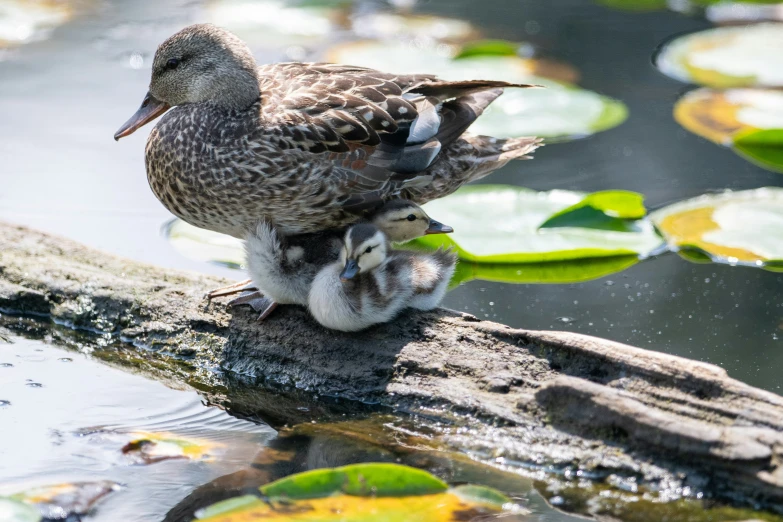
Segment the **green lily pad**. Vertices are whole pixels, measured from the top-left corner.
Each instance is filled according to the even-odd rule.
[[[453,59],[457,54],[448,47],[417,47],[398,42],[361,41],[333,46],[326,54],[327,61],[371,67],[398,73],[412,73],[426,71],[448,80],[490,79],[545,86],[545,89],[507,89],[470,128],[470,132],[501,137],[512,137],[528,135],[561,139],[584,137],[620,125],[627,117],[627,108],[619,101],[551,79],[536,75],[545,69],[538,60],[505,55],[485,55]],[[557,77],[564,75],[561,66],[558,70]]]
[[[759,189],[706,195],[676,203],[651,213],[650,218],[661,232],[672,249],[694,250],[708,256],[714,262],[778,269],[783,261],[783,188],[768,187]]]
[[[293,475],[259,488],[263,499],[249,495],[221,502],[207,508],[198,514],[200,519],[212,522],[240,522],[261,519],[267,520],[357,522],[367,520],[386,522],[410,521],[431,522],[454,520],[458,514],[461,519],[470,520],[500,513],[512,503],[506,496],[490,488],[475,486],[462,486],[451,489],[438,478],[424,471],[396,464],[354,464],[340,468],[315,470]]]
[[[474,280],[478,280],[517,284],[565,284],[583,282],[601,278],[624,270],[638,263],[641,259],[636,255],[617,256],[532,263],[511,264],[507,263],[479,263],[460,260],[457,265],[454,275],[450,284],[450,288],[454,288],[464,283]]]
[[[458,52],[453,58],[455,60],[485,56],[518,56],[520,48],[523,44],[502,40],[479,40],[463,45]]]
[[[729,27],[721,27],[698,32],[679,37],[666,44],[659,54],[656,64],[661,71],[671,77],[682,81],[720,88],[763,86],[783,86],[783,24],[773,23],[760,24]]]
[[[39,522],[42,517],[38,510],[32,506],[10,498],[0,497],[0,520],[4,522]]]
[[[597,0],[598,3],[607,7],[626,11],[641,12],[647,12],[659,10],[667,8],[668,3],[667,0]]]
[[[768,129],[770,130],[747,131],[739,134],[734,137],[734,149],[742,156],[766,169],[783,173],[783,129]]]
[[[578,210],[591,207],[583,201],[600,201],[606,212],[613,212],[617,215],[638,215],[639,195],[622,191],[597,193],[597,195],[566,191],[538,192],[518,187],[499,185],[466,186],[448,197],[428,203],[425,208],[429,214],[454,227],[456,232],[447,236],[426,236],[415,241],[418,245],[454,247],[461,259],[481,263],[536,263],[629,255],[643,257],[662,246],[662,240],[650,222],[643,219],[629,220],[603,213],[605,221],[617,223],[619,230],[613,230],[609,227],[589,228],[590,220],[585,222],[582,215],[573,216],[561,212],[567,209]],[[563,225],[541,228],[554,216]],[[617,208],[611,209],[610,201],[619,202]]]

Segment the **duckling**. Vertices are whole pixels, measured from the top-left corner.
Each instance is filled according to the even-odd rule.
[[[429,310],[435,308],[443,298],[455,269],[456,255],[451,251],[439,250],[428,254],[405,251],[391,251],[389,237],[374,224],[358,224],[348,229],[338,260],[324,267],[316,276],[310,288],[308,303],[310,311],[315,319],[325,327],[348,332],[361,330],[373,325],[390,321],[402,310],[409,307],[421,310]]]
[[[307,305],[310,286],[317,273],[326,265],[339,258],[345,229],[291,236],[281,235],[277,229],[263,220],[246,239],[247,265],[251,280],[242,289],[252,287],[260,291],[247,293],[232,301],[230,305],[248,304],[261,313],[259,320],[263,320],[280,304],[292,304]],[[369,221],[386,235],[391,242],[398,243],[406,242],[426,234],[451,233],[452,228],[430,218],[422,208],[409,200],[393,200],[386,203],[370,216]]]

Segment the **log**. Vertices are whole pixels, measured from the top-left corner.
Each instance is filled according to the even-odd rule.
[[[74,328],[106,333],[123,341],[145,357],[166,355],[147,369],[159,379],[200,389],[212,402],[230,404],[234,414],[259,416],[277,426],[305,421],[328,410],[357,411],[368,404],[414,415],[437,427],[437,439],[450,447],[487,461],[518,462],[549,469],[581,469],[599,477],[635,477],[640,484],[661,487],[689,485],[710,495],[783,512],[783,398],[733,379],[716,366],[569,332],[520,330],[448,310],[406,314],[391,323],[353,334],[330,331],[316,324],[301,307],[282,307],[261,325],[250,308],[226,309],[224,302],[207,302],[205,292],[228,283],[224,280],[194,273],[161,269],[103,253],[68,240],[0,222],[0,311],[47,317]],[[320,401],[318,412],[297,407],[303,398],[334,397],[337,407]]]

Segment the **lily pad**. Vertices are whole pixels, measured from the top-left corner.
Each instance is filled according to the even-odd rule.
[[[465,520],[500,513],[511,504],[510,500],[499,492],[486,487],[462,486],[451,489],[439,479],[422,470],[394,464],[357,464],[340,468],[316,470],[290,476],[259,488],[264,500],[248,495],[215,504],[198,513],[199,519],[214,522],[238,522],[260,519],[295,521],[357,521],[370,520],[386,522],[407,521],[443,521],[454,520],[456,515]]]
[[[17,45],[44,38],[50,30],[68,21],[72,16],[72,10],[68,3],[50,0],[6,0],[0,3],[0,48],[11,45]]]
[[[778,129],[760,130],[755,131],[751,130],[744,132],[734,137],[734,148],[740,155],[766,169],[783,173],[783,128]]]
[[[101,500],[111,493],[120,489],[117,483],[106,480],[101,481],[68,483],[31,488],[10,496],[12,500],[34,507],[36,513],[47,519],[57,520],[86,514]],[[7,520],[0,516],[0,520]]]
[[[304,0],[293,1],[273,0],[210,0],[205,7],[206,19],[235,33],[250,45],[268,48],[279,48],[285,46],[314,46],[323,43],[333,37],[335,33],[347,27],[349,23],[347,8],[350,4],[350,0],[324,0],[320,1]],[[300,56],[291,56],[292,60],[305,58],[303,48]]]
[[[164,234],[174,247],[182,254],[189,258],[231,268],[239,269],[243,267],[245,256],[244,245],[242,241],[233,237],[193,226],[179,219],[173,219],[164,228]]]
[[[397,42],[362,41],[336,45],[326,52],[327,61],[372,67],[399,73],[414,73],[426,71],[447,80],[489,79],[546,86],[546,89],[507,89],[470,128],[472,133],[506,137],[533,135],[548,138],[568,139],[582,137],[617,126],[627,118],[627,109],[621,102],[553,79],[538,76],[548,70],[557,70],[555,77],[562,78],[565,73],[562,66],[554,67],[536,59],[504,55],[464,57],[455,61],[458,51],[450,46],[431,46]]]
[[[135,438],[122,447],[122,453],[130,457],[134,462],[142,464],[150,464],[166,460],[175,459],[206,460],[210,459],[210,453],[216,447],[215,443],[191,439],[185,439],[169,433],[158,433],[138,432],[131,435]]]
[[[10,498],[0,497],[0,520],[4,522],[39,522],[42,517],[37,509],[24,503]]]
[[[720,88],[763,86],[783,86],[783,24],[775,23],[765,23],[752,25],[715,28],[678,37],[664,46],[657,57],[656,64],[661,71],[671,77],[682,81]]]
[[[449,287],[453,288],[473,280],[478,280],[516,284],[564,284],[582,282],[598,279],[608,275],[620,272],[640,262],[638,255],[623,255],[618,256],[532,263],[511,264],[507,263],[479,263],[460,260],[457,266]]]
[[[353,19],[352,26],[353,32],[361,38],[407,40],[428,40],[440,42],[460,42],[478,37],[478,30],[466,20],[421,14],[382,12],[357,13]]]
[[[650,222],[644,219],[624,219],[622,215],[638,215],[639,195],[622,191],[600,193],[593,195],[578,192],[562,191],[538,192],[518,187],[499,185],[479,185],[462,188],[452,195],[425,205],[426,212],[456,229],[454,233],[444,237],[428,236],[416,240],[417,244],[431,246],[452,246],[462,259],[479,263],[535,263],[631,255],[645,257],[662,245],[662,240]],[[593,228],[593,215],[586,216],[574,211],[572,216],[561,211],[591,208],[586,202],[599,200],[604,204],[603,211],[604,223],[599,228]],[[554,216],[562,226],[543,226]],[[616,205],[614,210],[609,204],[613,199]],[[606,222],[614,222],[616,226],[606,226]]]
[[[674,116],[677,122],[691,132],[722,145],[731,145],[736,134],[756,131],[783,128],[783,91],[763,89],[731,89],[723,91],[703,88],[689,92],[678,101],[674,109]]]
[[[706,195],[673,204],[650,214],[650,218],[661,232],[672,249],[692,249],[705,254],[714,262],[744,265],[778,269],[783,261],[783,188],[768,187],[759,189]]]

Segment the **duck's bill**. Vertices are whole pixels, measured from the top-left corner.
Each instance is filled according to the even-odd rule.
[[[359,271],[358,263],[354,260],[348,260],[346,263],[344,268],[340,275],[340,281],[345,282],[351,279],[357,275]]]
[[[431,219],[429,225],[425,232],[426,235],[433,234],[443,234],[455,232],[453,228],[447,225],[441,223]]]
[[[168,110],[170,106],[162,101],[158,100],[149,93],[147,93],[140,107],[132,117],[122,125],[118,131],[114,135],[114,139],[118,140],[131,134],[144,125],[158,117]]]

